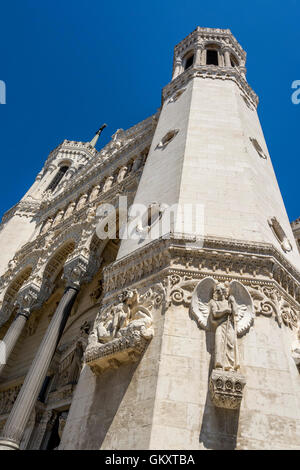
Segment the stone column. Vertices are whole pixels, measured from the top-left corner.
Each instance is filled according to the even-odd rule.
[[[175,64],[174,68],[173,79],[175,79],[182,71],[182,59],[179,57],[178,56],[175,60]]]
[[[32,194],[34,196],[39,196],[45,189],[49,184],[53,175],[54,170],[58,169],[57,168],[55,165],[51,164],[46,171],[42,179],[36,189]]]
[[[230,54],[228,49],[224,49],[224,51],[225,65],[227,67],[231,67]]]
[[[196,48],[195,54],[195,58],[194,63],[197,67],[198,66],[202,65],[202,56],[203,46],[198,44]]]
[[[38,288],[32,285],[28,285],[23,288],[19,293],[17,303],[19,306],[17,315],[15,319],[12,323],[3,339],[5,346],[6,363],[17,342],[30,315],[33,309],[34,308],[38,308],[37,300],[39,292]],[[6,364],[1,364],[0,367],[0,375],[1,375]]]
[[[201,55],[201,65],[206,65],[207,55],[207,50],[204,48]]]
[[[11,353],[21,334],[28,318],[28,317],[25,313],[19,312],[11,325],[3,339],[4,345],[5,343],[6,363],[7,363]],[[2,374],[4,367],[5,369],[6,364],[0,364],[0,375]]]
[[[78,292],[78,288],[74,286],[67,287],[63,296],[49,325],[44,337],[35,357],[5,425],[0,440],[0,450],[12,450],[19,449],[20,442],[29,418],[34,407],[40,390],[54,354],[58,343],[61,337]]]

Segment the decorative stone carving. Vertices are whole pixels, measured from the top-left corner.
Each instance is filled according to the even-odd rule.
[[[89,202],[91,202],[95,200],[97,198],[100,191],[100,185],[95,185],[93,188],[89,197]]]
[[[43,301],[39,287],[32,283],[30,283],[21,288],[17,296],[15,305],[19,307],[18,308],[19,312],[29,317],[33,309],[36,309],[40,307]]]
[[[87,194],[82,194],[81,197],[80,197],[76,207],[76,210],[78,210],[82,209],[85,205],[87,198],[88,197]]]
[[[173,96],[169,99],[169,103],[172,103],[177,101],[180,97],[186,90],[186,87],[184,87],[180,89],[175,92]]]
[[[281,225],[277,219],[276,217],[273,217],[268,220],[268,223],[273,232],[275,236],[279,242],[284,252],[288,252],[292,251],[293,248],[288,238]]]
[[[60,210],[55,217],[53,224],[53,227],[58,225],[60,223],[64,216],[64,210]]]
[[[127,166],[122,166],[119,171],[117,177],[117,183],[121,183],[124,179],[126,175],[128,169]]]
[[[274,314],[277,321],[280,326],[284,323],[285,325],[291,327],[289,328],[297,327],[297,312],[283,297],[276,288],[268,286],[255,286],[255,288],[250,286],[249,291],[252,297],[254,304],[255,311],[256,315],[272,316]]]
[[[89,343],[84,356],[86,362],[96,374],[100,373],[108,367],[117,366],[124,362],[139,360],[137,359],[143,352],[152,338],[154,333],[152,326],[153,319],[150,311],[154,305],[157,306],[162,302],[162,286],[157,289],[150,289],[143,295],[139,295],[136,289],[128,289],[123,291],[116,300],[101,309],[96,319],[93,330],[89,338]]]
[[[61,440],[63,432],[67,419],[68,415],[68,412],[64,412],[60,414],[59,419],[58,434]]]
[[[41,230],[40,235],[43,235],[48,232],[48,231],[51,227],[53,223],[53,218],[48,218],[43,226]]]
[[[240,405],[243,395],[243,389],[246,383],[245,377],[236,372],[214,369],[211,374],[209,385],[210,392],[211,398],[215,406],[223,408],[232,409],[238,409]]]
[[[64,218],[65,219],[66,219],[71,216],[71,215],[73,212],[75,208],[76,204],[75,202],[71,202],[68,206],[65,213]]]
[[[114,179],[114,177],[113,176],[109,176],[105,181],[103,188],[103,192],[105,192],[109,190],[112,186]]]
[[[255,138],[250,137],[249,139],[254,147],[256,151],[261,158],[266,160],[267,158],[267,157],[264,152],[262,148],[258,142]],[[244,98],[245,99],[244,95],[242,95]]]
[[[205,277],[197,286],[192,297],[191,306],[191,313],[201,328],[206,329],[214,327],[215,333],[214,369],[211,376],[210,381],[211,398],[216,406],[234,408],[238,407],[241,400],[234,402],[234,395],[230,394],[230,399],[228,402],[227,392],[228,387],[222,388],[218,388],[216,394],[216,384],[219,383],[217,377],[227,377],[225,373],[229,372],[232,377],[231,384],[235,391],[235,382],[244,384],[239,393],[242,394],[242,389],[246,382],[239,373],[235,379],[234,377],[240,367],[240,363],[237,339],[248,331],[253,321],[253,314],[254,312],[252,300],[248,291],[239,281],[233,281],[225,284],[217,283],[212,277]]]
[[[156,149],[164,149],[175,137],[178,134],[179,130],[180,129],[175,129],[168,131],[158,144],[156,147]]]

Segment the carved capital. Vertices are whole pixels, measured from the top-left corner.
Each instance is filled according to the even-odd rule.
[[[41,293],[40,287],[32,283],[25,285],[19,292],[15,304],[18,308],[18,313],[27,317],[28,318],[33,310],[39,308],[42,304],[43,301]]]
[[[240,405],[243,395],[243,389],[246,383],[245,377],[237,372],[214,369],[211,375],[209,385],[211,397],[212,401],[216,407],[231,409],[238,409]]]
[[[72,287],[78,290],[83,282],[86,282],[88,272],[88,268],[89,262],[87,258],[80,254],[79,256],[68,261],[67,262],[64,267],[64,272],[63,276],[66,281],[68,287]]]

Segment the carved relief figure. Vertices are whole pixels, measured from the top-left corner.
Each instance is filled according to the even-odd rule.
[[[88,194],[82,194],[78,201],[76,209],[79,210],[84,207],[85,203],[86,203],[87,195]]]
[[[100,185],[95,185],[97,186],[94,186],[91,192],[89,199],[90,202],[94,201],[98,196],[100,191]]]
[[[135,361],[143,352],[154,333],[152,326],[153,320],[150,311],[154,305],[159,306],[162,300],[160,285],[148,290],[144,295],[139,295],[136,289],[126,289],[119,295],[117,301],[113,302],[101,309],[96,319],[93,330],[89,337],[89,343],[84,356],[85,360],[91,368],[94,373],[98,374],[107,367],[129,361]]]
[[[152,316],[148,308],[140,304],[138,295],[136,290],[126,290],[118,297],[119,303],[116,305],[110,306],[102,311],[101,312],[99,318],[96,322],[92,336],[90,338],[90,342],[96,343],[94,342],[106,343],[111,341],[115,338],[119,338],[127,334],[138,330],[143,335],[147,335],[147,329],[152,325]]]
[[[55,217],[53,224],[53,226],[54,226],[58,225],[63,218],[64,216],[64,211],[62,210],[60,210]]]
[[[241,335],[249,329],[253,319],[253,305],[250,295],[245,287],[239,281],[233,281],[229,284],[217,284],[214,279],[207,277],[200,282],[194,292],[191,304],[191,312],[202,328],[208,329],[208,320],[215,329],[215,342],[214,369],[231,370],[238,370],[240,366],[239,356],[237,342],[237,336]]]
[[[76,203],[75,202],[71,202],[68,206],[64,216],[65,220],[66,219],[72,214],[76,205]]]
[[[111,187],[113,183],[114,178],[113,176],[109,176],[105,181],[103,188],[103,192],[104,192],[108,191]]]
[[[117,178],[117,182],[120,183],[122,182],[125,177],[125,176],[127,172],[127,168],[128,170],[127,166],[122,166],[119,171]]]
[[[43,226],[40,233],[42,235],[46,233],[47,233],[47,232],[50,228],[51,227],[53,222],[53,218],[48,218],[44,225]]]

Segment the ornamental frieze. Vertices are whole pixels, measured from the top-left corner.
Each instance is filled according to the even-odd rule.
[[[240,279],[244,283],[254,282],[265,283],[271,282],[284,290],[288,297],[293,299],[297,306],[300,302],[300,273],[284,259],[280,253],[270,245],[253,244],[241,242],[231,242],[219,239],[206,239],[197,249],[196,242],[191,241],[191,248],[184,239],[171,238],[155,240],[151,242],[142,249],[112,264],[104,270],[104,282],[103,287],[105,293],[112,292],[156,275],[160,272],[178,272],[197,277],[209,276]]]

